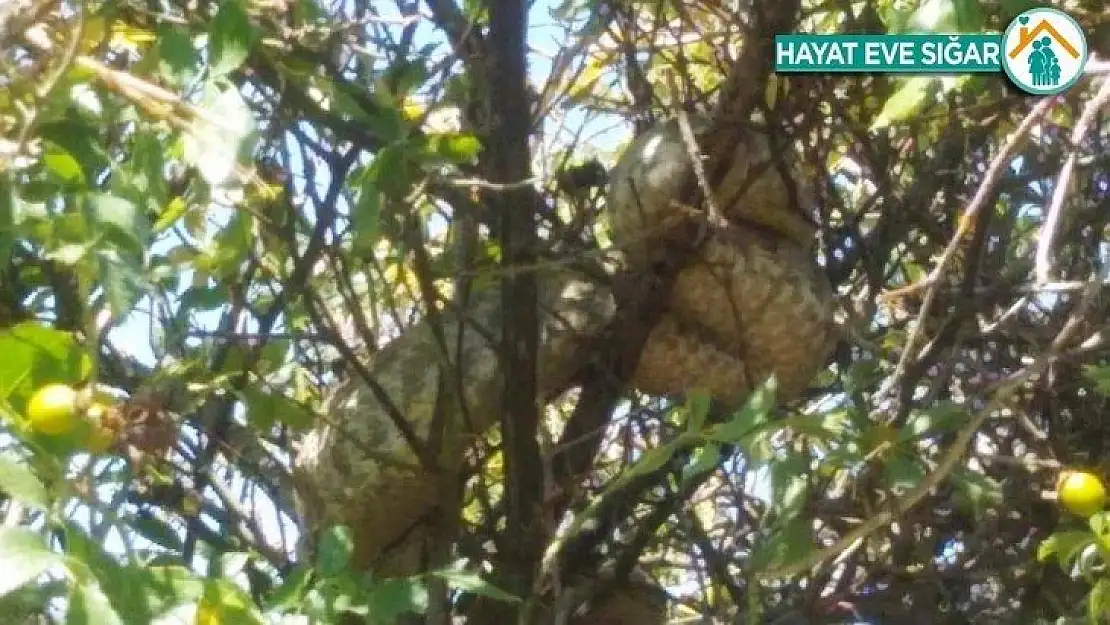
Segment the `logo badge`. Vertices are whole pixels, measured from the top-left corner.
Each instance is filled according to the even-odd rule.
[[[1061,11],[1051,8],[1035,8],[1022,13],[1007,27],[1002,39],[1002,68],[1016,86],[1026,92],[1037,95],[1050,95],[1062,92],[1075,83],[1082,74],[1088,55],[1087,42],[1080,26],[1074,19]]]

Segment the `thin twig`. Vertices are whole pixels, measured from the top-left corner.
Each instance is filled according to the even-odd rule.
[[[1102,85],[1093,99],[1086,103],[1084,110],[1073,129],[1068,148],[1068,156],[1060,170],[1053,191],[1053,195],[1039,235],[1034,263],[1036,282],[1041,283],[1048,282],[1051,269],[1051,260],[1052,246],[1061,225],[1064,202],[1068,196],[1074,171],[1078,161],[1080,144],[1092,126],[1096,114],[1103,105],[1110,101],[1110,77],[1102,78]]]

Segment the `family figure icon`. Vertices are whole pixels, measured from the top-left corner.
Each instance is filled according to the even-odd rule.
[[[1029,67],[1032,84],[1038,86],[1054,86],[1059,83],[1061,72],[1058,59],[1051,45],[1052,41],[1050,36],[1045,36],[1031,43],[1033,49],[1028,58]]]

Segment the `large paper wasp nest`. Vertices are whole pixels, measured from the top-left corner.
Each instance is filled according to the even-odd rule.
[[[440,469],[431,473],[419,469],[419,461],[371,387],[357,377],[336,391],[326,420],[304,440],[297,460],[296,477],[308,533],[338,522],[350,526],[356,535],[357,565],[375,568],[379,576],[408,575],[422,569],[421,542],[434,540],[437,531],[428,522],[440,515],[445,485],[455,478],[472,433],[480,434],[495,425],[502,383],[493,340],[500,335],[499,293],[495,289],[477,296],[469,320],[444,322],[442,344],[427,323],[411,329],[376,354],[369,368],[381,390],[417,436],[426,441],[434,422],[444,429],[436,459]],[[734,225],[713,231],[698,257],[678,275],[666,315],[650,334],[630,386],[649,394],[677,395],[698,387],[727,403],[739,402],[757,382],[775,374],[781,399],[798,396],[825,361],[832,346],[830,290],[815,264],[810,250],[813,228],[794,208],[782,164],[771,158],[767,137],[752,130],[735,148],[729,173],[714,191],[715,203]],[[633,268],[643,257],[646,232],[684,209],[678,201],[692,166],[677,124],[672,120],[635,139],[613,170],[607,204],[615,242],[624,249]],[[615,306],[609,289],[565,268],[539,274],[543,326],[539,368],[542,400],[550,400],[569,387],[590,337],[596,337],[612,319]],[[445,364],[464,374],[464,400],[437,398],[450,384],[442,384],[438,371]]]
[[[680,394],[701,386],[719,400],[738,401],[771,375],[776,375],[780,398],[792,399],[805,389],[833,346],[831,290],[814,261],[811,247],[815,230],[790,196],[804,196],[804,189],[782,174],[795,176],[791,158],[785,153],[774,159],[766,133],[753,129],[743,134],[734,151],[728,173],[713,191],[714,203],[728,225],[713,228],[697,259],[680,272],[669,301],[669,312],[650,336],[631,385],[650,394]],[[679,197],[691,171],[690,146],[683,139],[677,119],[657,126],[636,139],[613,170],[608,204],[615,244],[627,248],[633,263],[641,256],[646,233],[684,210]],[[697,118],[690,123],[695,132],[707,130],[711,125]]]

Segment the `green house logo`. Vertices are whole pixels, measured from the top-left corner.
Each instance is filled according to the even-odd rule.
[[[1022,13],[1009,26],[1003,35],[1002,46],[1003,50],[1002,67],[1013,83],[1021,89],[1031,94],[1048,95],[1059,93],[1073,85],[1082,74],[1088,55],[1086,39],[1078,23],[1062,11],[1050,8],[1036,8]]]

